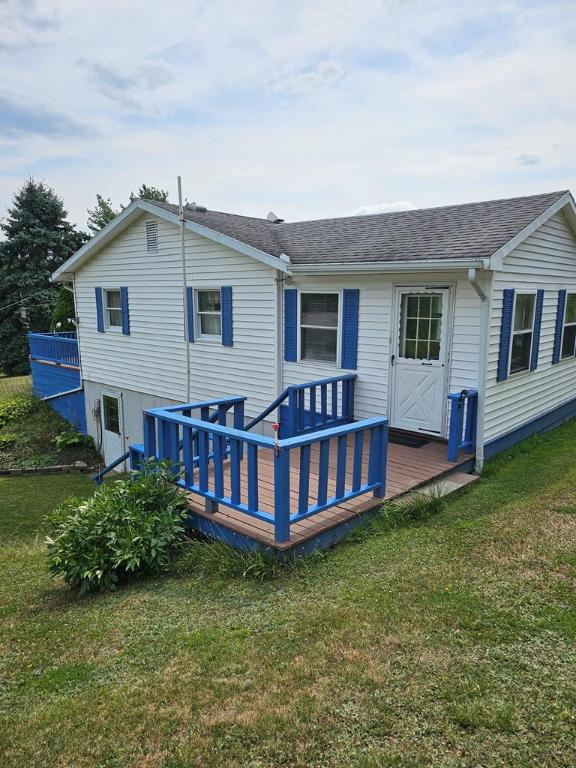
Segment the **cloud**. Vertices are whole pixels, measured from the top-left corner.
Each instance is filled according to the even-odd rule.
[[[15,52],[31,46],[36,46],[44,44],[48,35],[57,31],[61,24],[60,14],[58,10],[39,6],[37,0],[0,0],[0,51]]]
[[[524,153],[515,158],[517,163],[524,166],[532,166],[540,164],[542,160],[540,156],[532,154]]]
[[[305,94],[314,92],[332,85],[336,83],[343,77],[343,69],[336,61],[321,61],[316,67],[302,68],[300,71],[279,75],[269,80],[268,84],[271,89],[276,92],[290,94]]]
[[[87,69],[90,77],[100,92],[108,98],[132,109],[139,109],[147,104],[146,94],[161,88],[171,83],[174,78],[173,70],[164,61],[146,62],[136,66],[132,65],[104,63],[96,61],[81,60],[80,64]]]
[[[393,202],[383,203],[371,205],[363,206],[353,211],[351,215],[369,215],[393,212],[397,212],[414,210],[418,207],[413,202],[409,201],[395,201]]]
[[[12,138],[22,138],[29,134],[47,137],[88,136],[92,131],[88,127],[70,118],[66,115],[54,112],[39,106],[30,106],[19,103],[7,96],[0,96],[0,135]]]

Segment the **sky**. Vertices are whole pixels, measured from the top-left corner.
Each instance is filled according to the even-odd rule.
[[[99,192],[118,206],[143,183],[167,189],[176,203],[177,176],[182,175],[185,197],[213,209],[264,217],[270,211],[289,221],[508,197],[576,187],[576,101],[573,96],[573,74],[576,69],[576,7],[573,0],[250,0],[97,0],[0,0],[0,217],[4,215],[15,193],[29,175],[45,181],[62,197],[72,221],[85,229],[86,212]]]

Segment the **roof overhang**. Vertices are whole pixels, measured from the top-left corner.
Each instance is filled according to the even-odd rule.
[[[452,272],[458,270],[480,269],[486,270],[491,268],[489,259],[438,259],[434,260],[400,260],[385,262],[329,263],[307,264],[292,265],[292,274],[353,274],[376,273],[437,272]]]
[[[565,214],[572,229],[576,235],[576,208],[572,194],[568,192],[561,197],[551,206],[491,256],[490,260],[493,269],[497,270],[502,268],[504,258],[516,248],[525,240],[557,213],[562,210]]]
[[[79,270],[83,265],[122,231],[143,215],[147,213],[180,227],[180,220],[179,216],[144,200],[136,199],[129,205],[105,227],[71,257],[58,269],[51,276],[52,282],[65,282],[70,280],[75,272]],[[281,272],[290,273],[291,265],[285,260],[267,253],[236,239],[186,219],[184,225],[186,230],[194,233],[244,254]]]

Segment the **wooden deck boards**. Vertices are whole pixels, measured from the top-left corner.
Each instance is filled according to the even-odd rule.
[[[189,507],[194,514],[280,550],[290,549],[329,529],[379,506],[383,501],[367,494],[326,510],[291,526],[291,541],[286,544],[274,544],[274,526],[221,504],[217,513],[209,513],[205,511],[203,498],[189,493]],[[456,469],[471,457],[462,455],[458,463],[454,464],[447,461],[447,447],[445,443],[432,441],[426,445],[416,448],[390,443],[388,449],[387,487],[386,501]],[[259,497],[261,510],[273,515],[274,496],[273,464],[271,451],[259,449]],[[310,477],[310,503],[315,502],[318,479],[318,448],[312,449]],[[291,513],[297,512],[299,474],[298,467],[291,466]],[[328,496],[333,495],[335,490],[336,448],[335,443],[330,449]],[[241,461],[241,497],[244,502],[247,498],[247,461]],[[347,457],[347,488],[351,485],[352,467],[352,443],[350,439]],[[230,495],[230,472],[225,470],[225,495]],[[367,476],[367,444],[363,464],[363,479]],[[297,462],[297,452],[294,451],[293,463]],[[213,489],[211,476],[209,486]]]

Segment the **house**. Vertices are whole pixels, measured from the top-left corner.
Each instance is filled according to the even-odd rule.
[[[195,402],[227,401],[228,419],[218,421],[223,430],[232,425],[233,398],[244,398],[233,426],[241,430],[252,421],[250,433],[272,441],[274,420],[280,419],[280,440],[380,417],[398,441],[427,442],[458,465],[462,447],[473,455],[477,472],[481,471],[484,459],[535,433],[576,415],[576,209],[570,192],[561,192],[411,211],[288,223],[272,215],[262,219],[212,211],[196,205],[179,206],[137,199],[52,275],[54,280],[73,285],[78,317],[78,364],[85,400],[86,429],[102,448],[107,463],[146,438],[142,413]],[[287,388],[292,390],[275,409],[268,409]],[[43,359],[32,350],[36,368]]]

